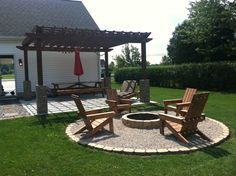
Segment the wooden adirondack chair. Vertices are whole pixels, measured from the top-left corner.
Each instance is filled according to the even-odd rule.
[[[132,97],[136,97],[139,98],[139,92],[136,92],[135,90],[137,86],[137,84],[136,80],[126,80],[124,81],[123,81],[120,91],[119,90],[118,95],[119,97],[124,99],[128,99]]]
[[[122,112],[122,111],[127,110],[130,112],[131,112],[131,102],[133,102],[129,99],[123,99],[119,98],[117,93],[116,89],[107,89],[107,98],[106,103],[108,104],[111,111],[115,111],[116,114]]]
[[[187,111],[188,109],[194,94],[197,92],[197,89],[190,88],[186,88],[185,93],[182,99],[177,99],[163,100],[165,113],[167,114],[167,111],[170,110],[175,111],[177,116],[180,114],[181,114],[181,110],[183,110]],[[171,106],[171,104],[175,104],[177,106]]]
[[[84,122],[85,126],[80,129],[76,132],[73,134],[77,134],[82,132],[86,130],[88,130],[88,133],[84,136],[87,137],[92,136],[100,130],[104,128],[105,125],[109,124],[109,128],[110,132],[114,133],[113,124],[113,118],[115,114],[115,112],[114,111],[106,112],[101,112],[103,111],[102,109],[98,109],[87,111],[86,112],[81,101],[78,95],[72,94],[72,96],[71,96],[75,102],[78,109],[78,116],[82,117],[82,118]]]
[[[159,113],[160,121],[160,132],[163,136],[164,134],[164,127],[167,127],[181,142],[185,143],[189,143],[189,141],[181,134],[190,133],[196,133],[204,139],[211,141],[210,138],[209,138],[200,131],[197,126],[199,122],[205,120],[205,116],[202,115],[203,110],[208,98],[209,93],[202,93],[200,94],[196,94],[194,95],[188,110],[185,115],[186,116],[175,116],[168,114],[163,113]]]

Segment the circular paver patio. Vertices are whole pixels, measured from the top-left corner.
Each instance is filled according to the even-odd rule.
[[[188,152],[196,150],[218,144],[224,140],[229,136],[229,128],[222,123],[207,117],[202,123],[201,121],[198,125],[199,129],[213,141],[209,142],[201,138],[197,135],[191,135],[186,138],[191,142],[186,145],[179,142],[171,132],[165,127],[165,136],[161,135],[159,129],[141,129],[131,128],[124,125],[123,124],[121,119],[115,118],[114,121],[114,134],[112,134],[108,131],[104,130],[98,133],[94,136],[89,138],[82,138],[83,134],[72,134],[85,125],[81,119],[71,124],[66,128],[66,132],[69,137],[80,144],[95,148],[101,149],[103,150],[117,152],[133,154],[143,154],[166,153],[175,153]]]

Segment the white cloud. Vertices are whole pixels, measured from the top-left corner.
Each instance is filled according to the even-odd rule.
[[[154,39],[147,44],[147,60],[152,63],[158,63],[162,60],[160,54],[166,54],[166,48],[173,31],[177,25],[187,18],[188,11],[187,8],[190,0],[146,0],[144,1],[130,0],[83,0],[82,1],[98,25],[101,30],[110,30],[142,32],[152,32],[150,37]],[[119,54],[121,46],[116,49],[108,54],[112,56]]]

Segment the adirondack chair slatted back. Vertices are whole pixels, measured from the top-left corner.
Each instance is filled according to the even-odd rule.
[[[185,93],[183,97],[182,102],[191,102],[193,98],[193,96],[197,91],[197,89],[190,88],[186,88]],[[186,110],[190,107],[185,107],[182,109]]]
[[[80,99],[78,95],[72,94],[71,96],[73,99],[79,111],[79,113],[82,118],[87,129],[90,130],[92,129],[91,121],[87,118],[86,112]]]
[[[107,89],[107,99],[110,100],[114,100],[118,102],[119,105],[120,101],[120,100],[117,93],[116,89]]]
[[[135,90],[137,84],[136,80],[125,80],[122,84],[120,91],[123,92],[129,92],[133,93]]]
[[[125,82],[124,80],[120,89],[121,92],[125,92],[127,90],[128,86],[128,81],[126,79]]]
[[[194,95],[189,108],[185,117],[185,123],[183,125],[182,130],[186,131],[187,130],[195,130],[197,127],[198,122],[202,121],[204,118],[202,117],[202,113],[204,109],[206,103],[208,99],[209,93],[207,92],[208,93],[204,93],[196,94]]]

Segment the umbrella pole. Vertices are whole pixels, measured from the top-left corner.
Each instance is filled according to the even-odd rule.
[[[78,76],[78,87],[80,87],[80,76]]]

